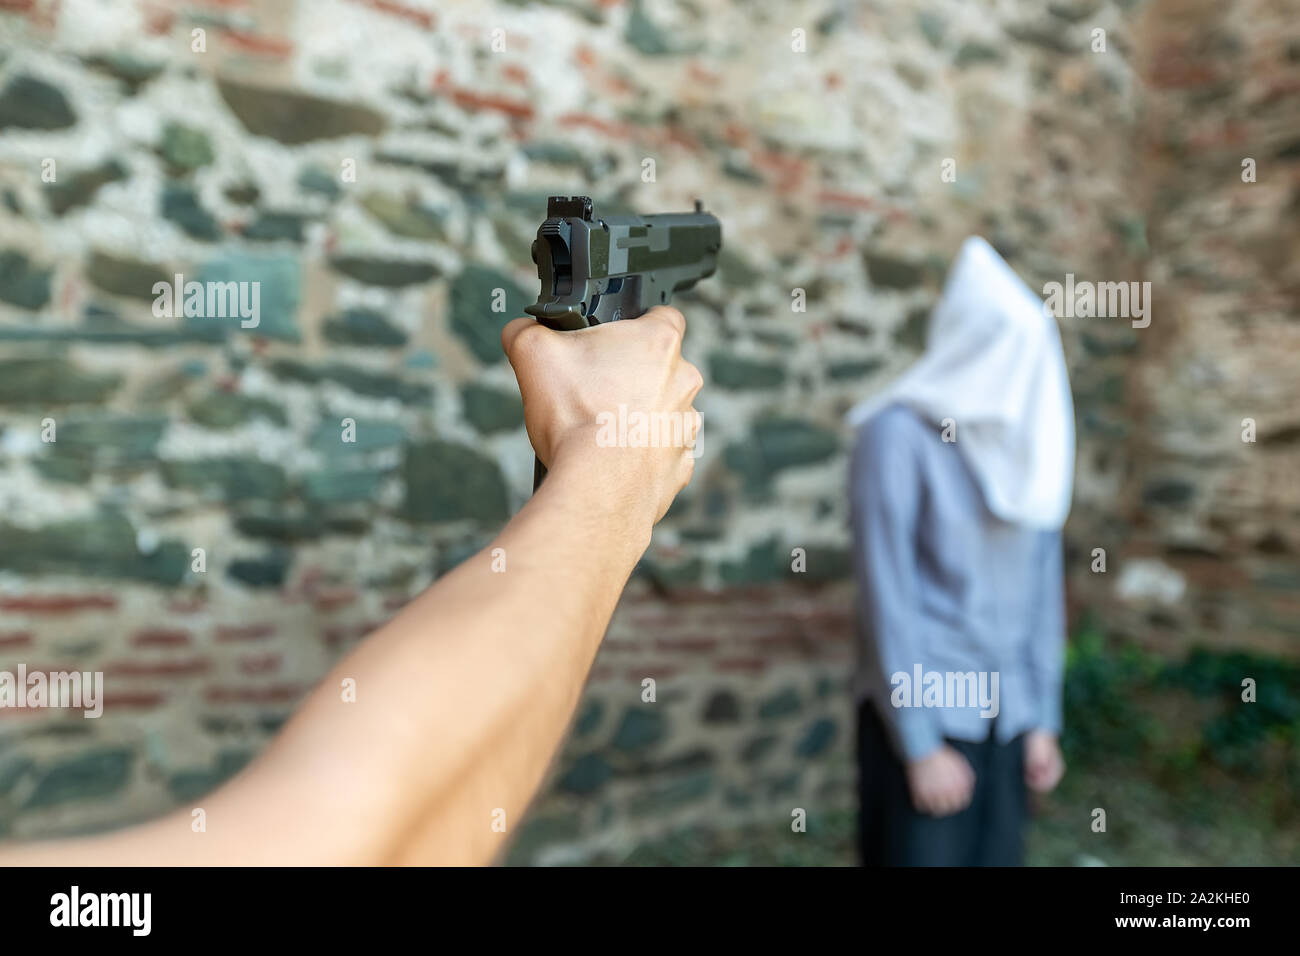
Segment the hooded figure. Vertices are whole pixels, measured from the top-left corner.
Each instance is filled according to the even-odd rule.
[[[1014,865],[1020,860],[1027,789],[1050,790],[1064,771],[1058,744],[1065,631],[1060,529],[1069,511],[1074,461],[1073,407],[1056,320],[986,241],[974,236],[964,241],[930,321],[924,355],[889,387],[848,413],[857,436],[849,480],[862,639],[857,677],[862,851],[866,864]]]

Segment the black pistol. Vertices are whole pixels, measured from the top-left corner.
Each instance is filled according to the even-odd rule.
[[[640,316],[654,306],[668,304],[675,292],[688,289],[714,273],[722,241],[720,220],[705,211],[697,199],[694,212],[652,215],[596,216],[592,199],[585,196],[565,197],[553,196],[548,199],[547,215],[531,248],[540,282],[538,301],[524,310],[552,330],[567,331]],[[534,491],[546,472],[539,460],[535,467]]]

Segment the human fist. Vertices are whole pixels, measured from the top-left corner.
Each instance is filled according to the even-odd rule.
[[[924,758],[908,762],[906,769],[907,778],[913,804],[918,811],[935,816],[945,816],[958,812],[968,806],[972,798],[976,776],[967,759],[950,745],[945,744]]]
[[[1035,730],[1027,734],[1024,743],[1025,782],[1028,787],[1036,792],[1045,793],[1051,791],[1059,782],[1065,772],[1065,765],[1056,735],[1042,730]]]
[[[514,319],[502,332],[502,345],[515,373],[523,399],[526,430],[540,461],[552,472],[570,461],[598,474],[614,494],[620,492],[650,504],[652,522],[660,519],[694,472],[694,442],[700,426],[700,415],[691,405],[704,382],[700,371],[680,354],[686,322],[679,311],[670,307],[655,307],[639,317],[567,332],[552,331],[531,318]],[[617,424],[645,421],[645,431]]]

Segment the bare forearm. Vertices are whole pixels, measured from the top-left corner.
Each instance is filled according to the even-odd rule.
[[[123,863],[489,863],[531,798],[567,725],[621,589],[648,541],[653,517],[629,501],[611,501],[585,479],[579,462],[555,469],[537,495],[489,546],[430,588],[331,670],[264,755],[241,776],[203,802],[207,832],[193,833],[188,809],[133,831],[18,850],[8,862],[65,863],[109,858]],[[355,681],[355,702],[344,701],[343,681]],[[506,832],[492,827],[503,811]]]
[[[609,501],[610,488],[591,487],[578,467],[553,470],[536,498],[500,538],[447,579],[447,594],[428,593],[392,623],[416,642],[426,639],[431,621],[439,630],[451,626],[446,652],[457,660],[431,666],[430,726],[448,729],[435,741],[423,740],[416,749],[417,779],[412,791],[428,795],[399,843],[397,862],[486,863],[495,855],[530,801],[570,720],[597,649],[626,580],[648,542],[653,515],[641,514],[641,503]]]
[[[613,502],[585,480],[581,462],[559,467],[500,537],[414,601],[332,672],[267,755],[264,772],[254,767],[247,779],[253,800],[261,772],[269,784],[283,766],[301,766],[307,754],[325,752],[347,769],[334,780],[342,788],[325,799],[356,821],[382,821],[380,839],[363,851],[391,862],[488,862],[503,835],[493,824],[503,811],[507,827],[517,820],[537,786],[566,727],[619,594],[648,540],[652,518],[625,502]],[[346,678],[355,681],[356,704],[340,702],[340,686]],[[330,812],[318,794],[316,814]]]

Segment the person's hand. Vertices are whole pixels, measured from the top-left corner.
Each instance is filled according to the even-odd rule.
[[[924,758],[908,762],[906,769],[908,784],[914,806],[920,812],[936,816],[946,816],[957,812],[969,805],[973,794],[975,779],[974,772],[966,758],[953,747],[946,744]]]
[[[658,521],[690,478],[694,467],[693,447],[701,419],[691,404],[704,383],[700,371],[680,355],[686,320],[672,307],[657,307],[636,318],[569,332],[556,332],[527,317],[514,320],[502,331],[502,345],[514,370],[523,399],[527,434],[541,462],[553,473],[571,462],[598,472],[612,494],[620,491],[652,506],[651,520]],[[646,417],[650,447],[627,447],[642,444],[635,430],[637,412]],[[619,421],[627,422],[620,435]]]
[[[1041,730],[1035,730],[1028,733],[1024,742],[1025,784],[1033,791],[1044,793],[1051,791],[1059,782],[1065,772],[1065,763],[1055,734]]]

